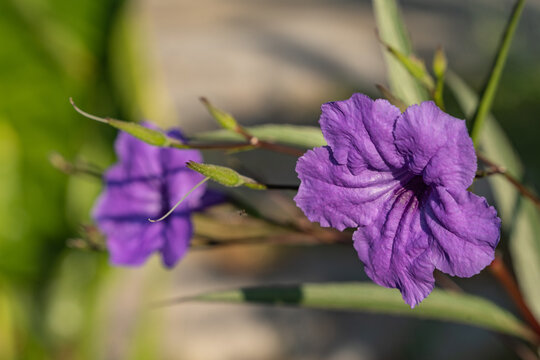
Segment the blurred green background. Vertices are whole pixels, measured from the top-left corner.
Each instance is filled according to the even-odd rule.
[[[369,1],[316,1],[266,2],[238,0],[224,6],[208,0],[195,4],[184,1],[142,1],[134,5],[126,0],[1,0],[0,5],[0,359],[125,359],[190,358],[163,349],[163,341],[175,339],[174,327],[163,328],[158,316],[136,311],[120,317],[127,332],[109,330],[113,321],[108,315],[133,302],[143,291],[124,293],[126,284],[167,283],[168,290],[157,293],[153,300],[176,294],[178,279],[152,262],[145,273],[111,269],[104,254],[68,249],[66,240],[81,236],[80,225],[91,223],[89,211],[101,187],[99,181],[85,177],[69,177],[50,166],[48,158],[55,151],[70,159],[84,159],[104,167],[115,161],[112,146],[115,131],[82,118],[68,105],[69,96],[89,112],[132,120],[148,117],[163,125],[181,123],[184,129],[199,130],[214,126],[197,102],[197,95],[210,95],[223,108],[237,113],[243,122],[290,122],[316,125],[320,103],[349,96],[352,91],[363,91],[375,96],[373,82],[384,82],[384,72],[373,31],[374,26]],[[447,46],[450,66],[478,89],[482,83],[512,1],[469,1],[465,4],[443,1],[403,1],[405,20],[410,24],[412,39],[419,53],[429,59],[437,43]],[[527,179],[534,184],[540,177],[538,143],[540,103],[540,30],[537,24],[540,2],[531,0],[510,55],[493,111],[524,159]],[[399,355],[409,358],[444,358],[437,349],[452,348],[452,343],[442,343],[433,335],[424,341],[432,328],[414,321],[390,320],[373,316],[356,320],[380,330],[361,339],[362,347],[351,346],[355,342],[309,345],[317,336],[308,335],[298,342],[311,349],[303,354],[298,346],[273,335],[279,351],[261,349],[260,359],[289,358],[377,359]],[[478,343],[469,345],[469,356],[492,355],[511,359],[513,355],[478,331],[473,333]],[[200,261],[213,264],[213,270],[199,279],[237,276],[236,268],[213,258]],[[259,264],[247,264],[245,269],[267,276],[281,262],[258,253]],[[327,261],[339,264],[343,255],[358,270],[344,279],[364,278],[353,254],[338,251]],[[333,321],[332,330],[322,334],[331,339],[339,338],[338,322],[325,315],[312,322],[303,318],[310,326]],[[306,273],[318,271],[322,255],[313,251],[303,260]],[[464,286],[485,288],[506,305],[510,303],[481,278]],[[399,324],[400,331],[388,346],[382,328]],[[282,312],[273,330],[290,326],[284,319],[294,315]],[[421,334],[407,342],[398,339],[412,328]],[[282,175],[285,181],[294,181],[293,162],[289,161],[290,168]],[[268,313],[257,313],[260,322],[272,322]],[[438,327],[441,338],[456,327]],[[207,66],[192,71],[201,58],[208,61]],[[332,28],[344,16],[346,26]],[[198,359],[213,359],[202,350]],[[256,163],[248,154],[238,158]],[[246,254],[224,254],[235,259]],[[255,52],[239,50],[244,45]],[[299,256],[294,250],[284,256]],[[342,59],[331,56],[334,50]],[[235,345],[222,341],[220,346]],[[199,342],[201,349],[209,344]],[[280,84],[276,79],[289,79]]]
[[[0,90],[3,95],[0,101],[0,146],[1,150],[0,203],[0,313],[0,359],[49,359],[92,357],[85,349],[85,334],[89,330],[92,316],[91,305],[107,261],[103,255],[66,252],[66,239],[77,236],[80,222],[88,222],[90,205],[100,189],[100,183],[67,177],[53,168],[48,161],[49,154],[56,150],[70,158],[81,156],[103,163],[112,162],[111,144],[114,135],[109,129],[81,121],[73,112],[67,100],[70,95],[84,104],[117,115],[122,115],[111,75],[111,37],[122,13],[123,1],[83,1],[75,3],[68,1],[7,1],[0,1]]]

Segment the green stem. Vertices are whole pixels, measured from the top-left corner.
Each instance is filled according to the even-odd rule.
[[[525,0],[518,0],[514,7],[504,33],[494,62],[489,76],[481,95],[480,101],[472,121],[471,128],[471,136],[475,145],[477,145],[480,132],[486,117],[490,110],[493,102],[498,85],[508,54],[525,2]]]

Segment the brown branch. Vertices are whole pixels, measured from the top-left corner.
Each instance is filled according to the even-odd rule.
[[[506,173],[506,169],[503,167],[491,167],[485,170],[477,170],[476,172],[475,179],[487,177],[493,175]]]
[[[257,145],[254,145],[262,149],[265,149],[270,151],[277,152],[293,156],[298,157],[302,156],[305,152],[305,151],[292,147],[280,144],[278,144],[266,141],[258,141]]]
[[[253,147],[258,148],[266,149],[271,151],[278,152],[298,157],[302,156],[304,152],[294,147],[278,144],[260,139],[252,134],[235,120],[232,116],[214,107],[207,98],[201,96],[200,100],[205,106],[211,114],[223,127],[240,135],[245,138],[248,144]]]
[[[250,145],[254,147],[265,149],[271,151],[278,152],[298,157],[302,156],[305,152],[296,148],[267,141],[261,140],[257,137],[253,135],[245,128],[239,125],[237,125],[234,131],[243,136]]]
[[[181,149],[186,149],[209,150],[248,150],[256,147],[249,143],[220,143],[204,144],[192,143],[188,142],[184,143],[179,142],[177,143],[171,143],[170,147]]]
[[[540,210],[540,198],[519,181],[519,180],[512,175],[508,173],[505,168],[498,165],[481,154],[477,154],[477,157],[483,162],[493,168],[499,169],[498,173],[505,177],[520,193],[521,195],[530,199],[536,207]]]

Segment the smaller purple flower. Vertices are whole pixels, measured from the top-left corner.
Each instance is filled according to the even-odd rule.
[[[105,234],[111,262],[116,265],[126,265],[135,266],[143,264],[153,252],[160,252],[165,267],[172,268],[182,257],[188,248],[193,231],[191,212],[203,206],[203,195],[205,191],[205,185],[197,187],[171,215],[162,221],[152,223],[147,219],[157,219],[167,212],[180,199],[205,177],[200,174],[187,168],[186,161],[202,162],[201,153],[195,150],[181,150],[151,146],[128,134],[120,132],[115,143],[115,150],[120,160],[105,173],[106,186],[93,210],[93,216],[101,231]],[[166,134],[171,137],[182,140],[180,132],[174,129]]]
[[[378,285],[399,289],[405,301],[413,307],[424,299],[434,287],[433,270],[438,269],[453,276],[469,277],[479,272],[492,262],[500,233],[500,221],[494,208],[489,206],[485,199],[467,191],[474,178],[477,165],[475,151],[464,122],[443,112],[431,101],[409,107],[403,114],[386,100],[373,100],[363,94],[354,94],[351,99],[323,104],[320,120],[322,132],[329,146],[312,149],[300,158],[296,168],[301,184],[295,200],[310,221],[318,222],[324,227],[333,227],[339,230],[355,228],[353,236],[354,246],[365,267],[366,274]]]

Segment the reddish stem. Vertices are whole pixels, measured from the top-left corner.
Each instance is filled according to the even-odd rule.
[[[516,305],[521,314],[538,336],[537,342],[538,340],[540,343],[540,325],[526,303],[516,282],[512,275],[499,255],[496,255],[494,260],[488,268],[494,276],[504,288]]]
[[[302,156],[305,152],[296,148],[288,146],[262,140],[259,139],[243,127],[238,125],[234,131],[243,136],[247,141],[251,145],[255,147],[266,149],[271,151],[278,152],[298,157]]]

